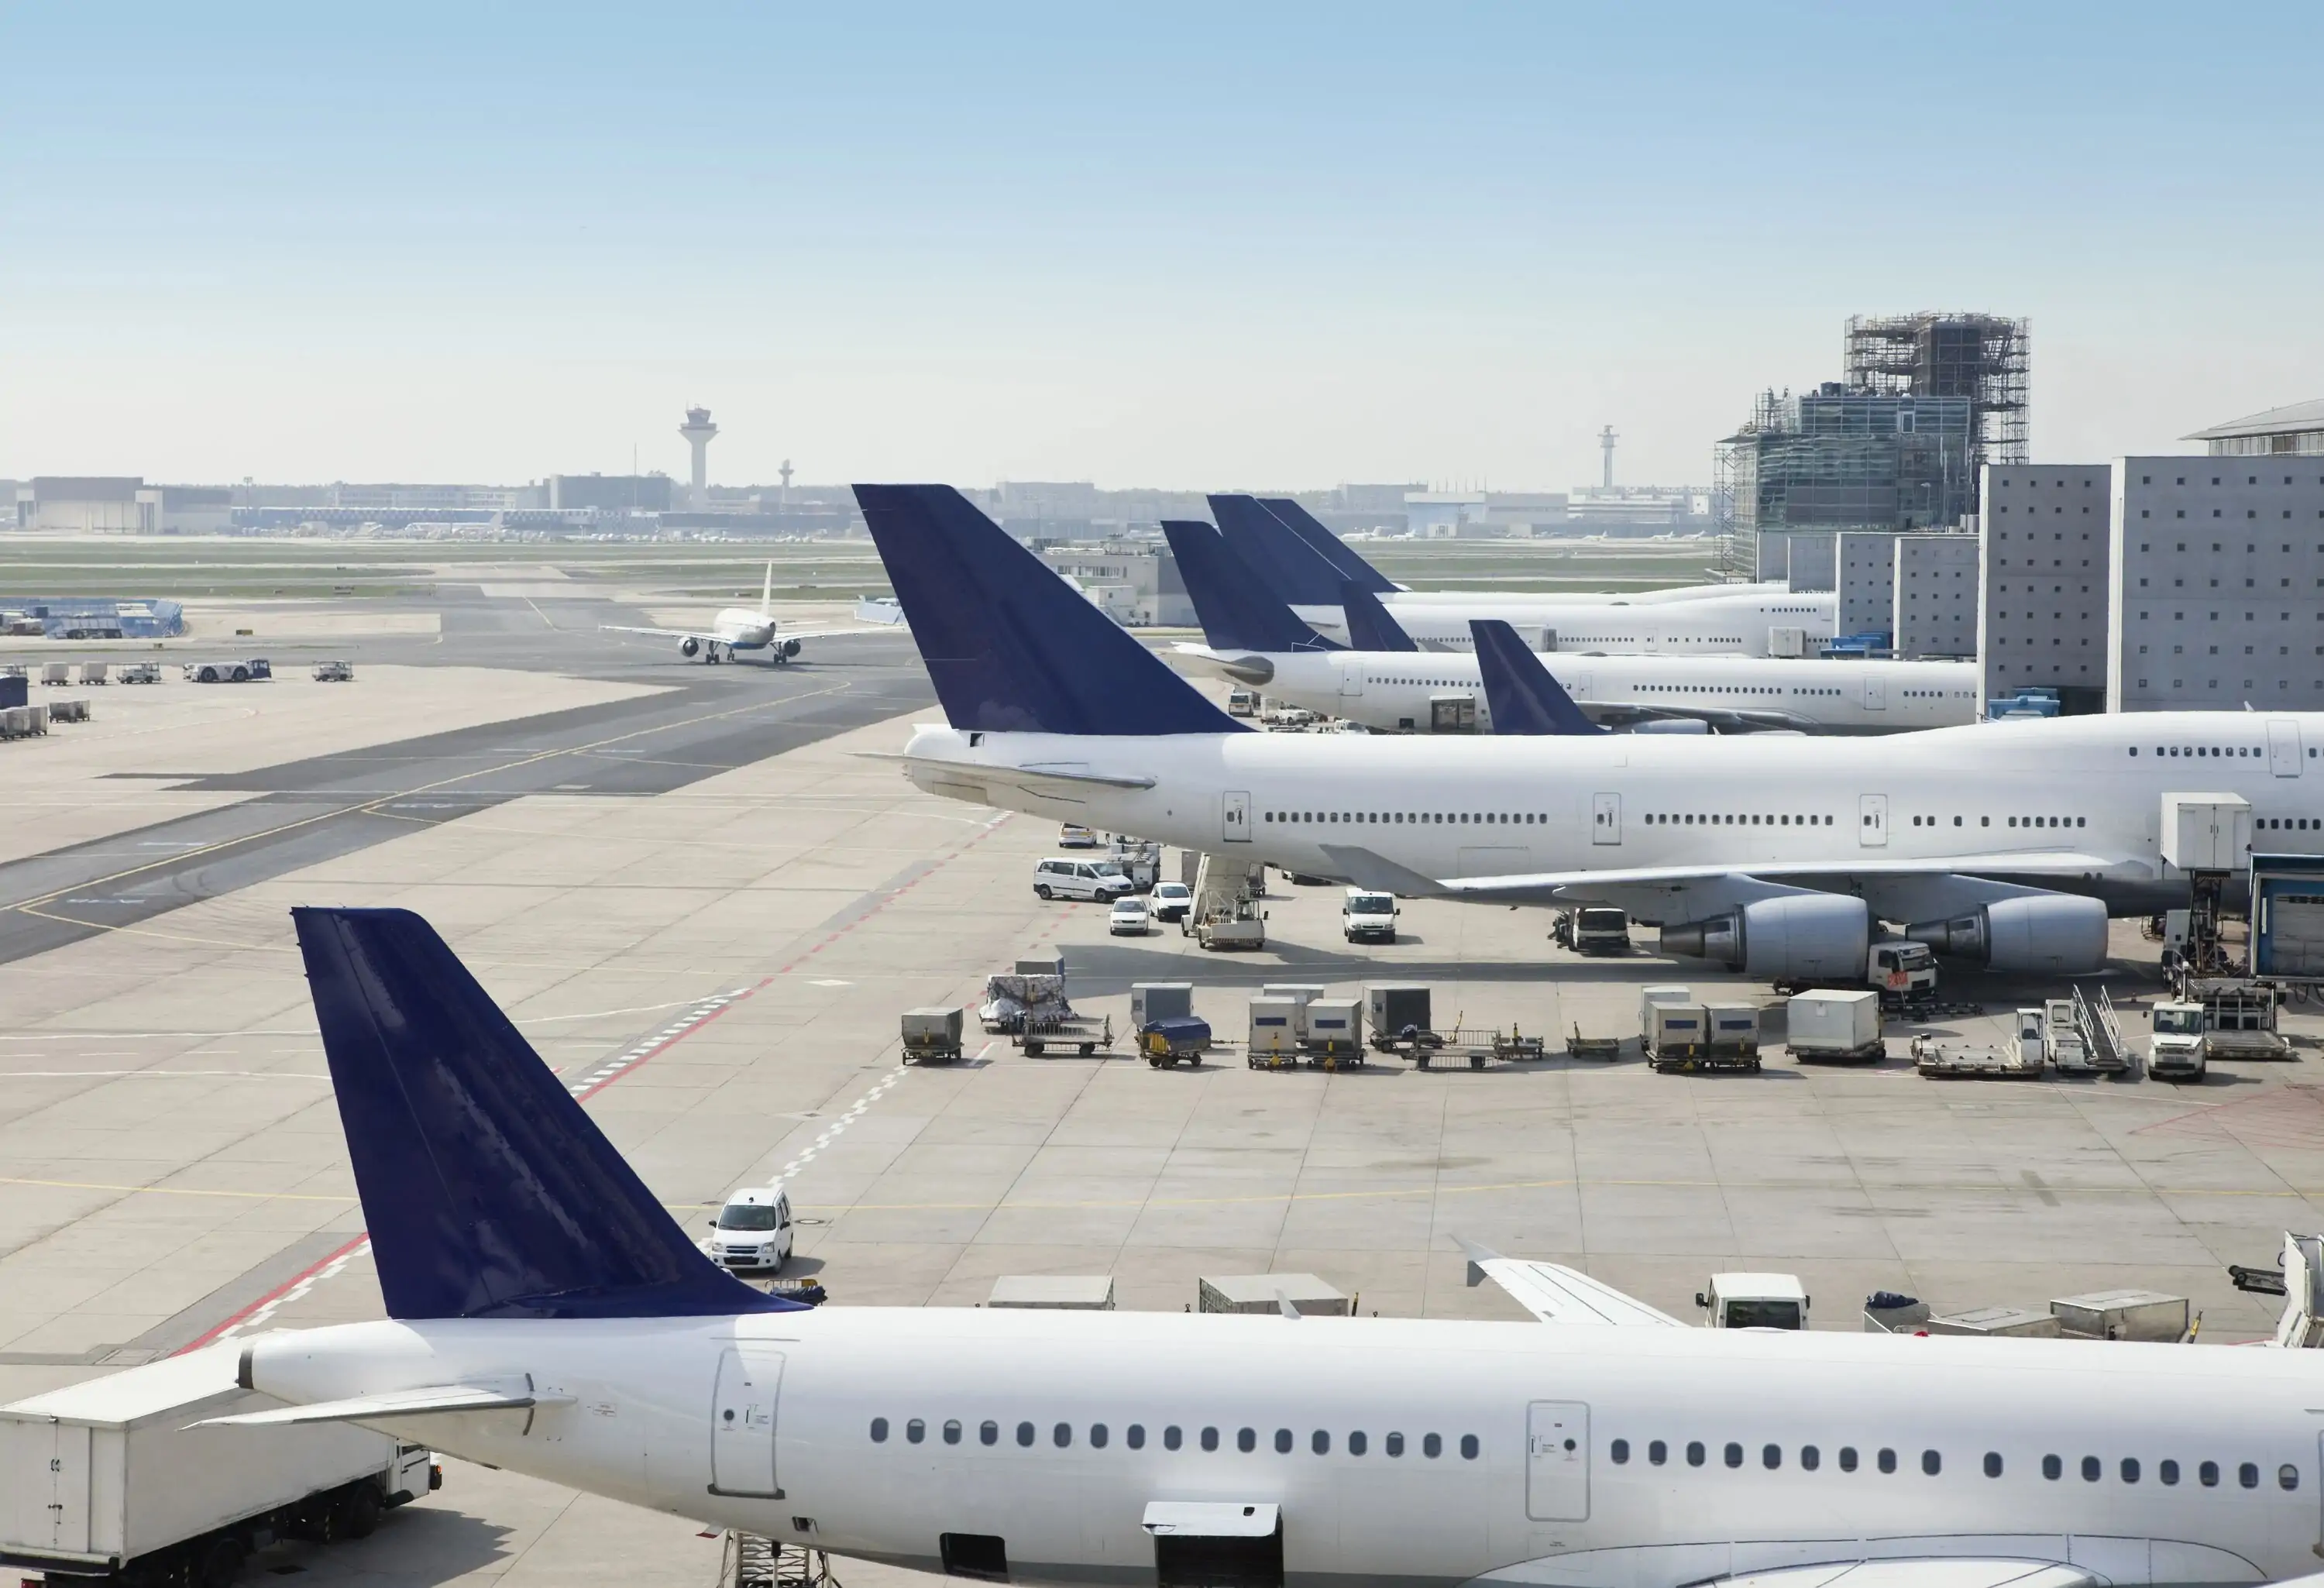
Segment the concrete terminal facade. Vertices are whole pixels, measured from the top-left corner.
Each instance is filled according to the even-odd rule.
[[[1901,535],[1895,538],[1893,597],[1895,653],[1904,658],[1963,659],[1977,656],[1982,540],[1974,533]]]
[[[1985,548],[1978,645],[1985,698],[1996,698],[2029,687],[2057,688],[2071,709],[2098,709],[2105,697],[2109,674],[2108,569],[2110,465],[1996,465],[1985,469],[1979,515]]]

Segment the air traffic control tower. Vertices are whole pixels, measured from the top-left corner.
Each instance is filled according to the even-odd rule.
[[[706,475],[706,449],[709,443],[719,432],[706,407],[689,407],[686,411],[686,424],[678,431],[690,445],[692,451],[691,487],[689,507],[692,512],[700,512],[708,511]]]

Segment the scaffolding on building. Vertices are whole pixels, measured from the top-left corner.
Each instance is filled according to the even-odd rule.
[[[1847,321],[1844,337],[1845,383],[1851,389],[1895,395],[1969,398],[1977,465],[2028,462],[2028,402],[2030,374],[2030,322],[2024,319],[1975,313],[1923,312],[1894,316],[1853,316]]]

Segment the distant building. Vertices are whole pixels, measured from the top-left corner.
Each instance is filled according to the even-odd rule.
[[[1892,648],[1896,656],[1910,659],[1966,659],[1977,656],[1981,562],[1981,538],[1974,533],[1904,534],[1895,537],[1894,622]]]
[[[141,525],[138,497],[145,484],[141,476],[37,476],[16,490],[15,520],[19,529],[65,533],[135,533]]]
[[[1710,486],[1639,485],[1575,486],[1567,495],[1568,532],[1582,534],[1663,534],[1706,531],[1711,527],[1712,495]]]
[[[659,472],[642,475],[550,475],[546,484],[546,507],[558,511],[586,510],[605,512],[664,512],[673,508],[673,480]]]
[[[1893,638],[1895,625],[1895,591],[1897,535],[1886,531],[1866,532],[1843,532],[1836,537],[1837,633],[1844,636],[1878,633]]]
[[[2190,434],[2186,439],[2204,441],[2212,457],[2298,456],[2324,455],[2324,399],[2268,411]]]
[[[1986,469],[1980,513],[1984,547],[1978,646],[1984,698],[1997,698],[2028,687],[2058,688],[2072,710],[2096,710],[2102,701],[2108,677],[2109,497],[2112,469],[2107,465],[2012,465]]]
[[[1173,556],[1164,543],[1149,541],[1111,540],[1100,544],[1047,546],[1038,553],[1052,570],[1077,584],[1100,607],[1126,627],[1184,627],[1195,625],[1197,618]]]
[[[333,483],[325,506],[346,511],[392,513],[410,512],[493,512],[548,507],[545,489],[539,485],[516,486],[388,483],[383,484]]]
[[[1404,502],[1408,531],[1416,537],[1427,539],[1489,538],[1506,533],[1504,529],[1488,526],[1485,493],[1406,492]]]

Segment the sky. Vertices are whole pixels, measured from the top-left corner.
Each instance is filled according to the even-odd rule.
[[[1360,480],[1527,491],[1597,480],[1599,428],[1616,427],[1618,479],[1698,483],[1758,391],[1837,378],[1848,315],[1956,308],[2030,317],[2036,461],[2183,450],[2190,429],[2324,393],[2324,101],[2314,89],[2324,5],[2255,0],[2227,28],[2182,5],[2049,4],[940,5],[212,5],[0,4],[0,475],[115,473],[163,481],[527,481],[556,472],[686,471],[683,407],[713,409],[712,480],[768,482],[788,457],[803,481],[1090,479],[1108,486],[1309,488]]]

